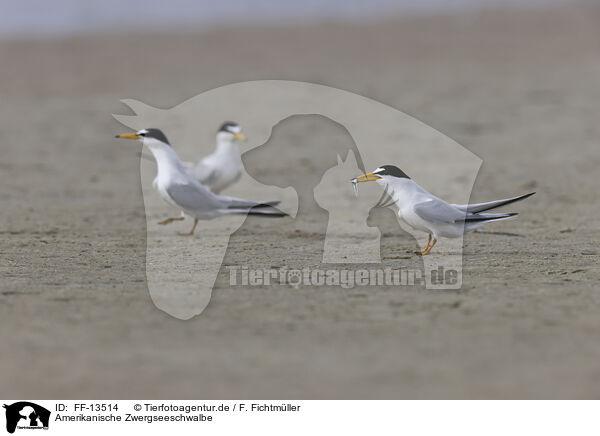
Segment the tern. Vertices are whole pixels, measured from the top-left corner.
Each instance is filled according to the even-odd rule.
[[[416,255],[428,255],[436,243],[439,237],[454,238],[460,237],[465,233],[481,227],[491,221],[498,221],[513,218],[518,213],[482,213],[532,196],[535,192],[511,198],[482,203],[465,205],[449,204],[430,193],[420,186],[399,168],[393,165],[384,165],[367,174],[362,175],[351,180],[356,190],[358,183],[374,181],[383,186],[398,208],[398,214],[401,219],[414,229],[427,232],[429,236],[427,246]]]
[[[216,148],[213,153],[201,159],[197,163],[185,162],[182,163],[190,175],[202,184],[210,189],[213,193],[218,194],[239,179],[244,168],[239,151],[238,141],[243,141],[247,138],[241,133],[241,128],[237,123],[231,122],[225,122],[221,126],[216,136]]]
[[[244,167],[241,158],[238,143],[246,139],[241,131],[241,127],[235,122],[227,121],[222,124],[217,133],[216,138],[216,148],[213,153],[201,159],[196,163],[183,161],[182,165],[189,174],[203,185],[209,188],[213,193],[218,194],[239,179],[242,173]],[[176,221],[180,221],[184,219],[183,211],[180,217],[176,217],[166,218],[158,223],[162,225],[166,225]]]
[[[141,141],[152,153],[157,164],[157,175],[152,184],[166,202],[182,209],[184,213],[195,219],[191,231],[181,235],[192,236],[199,220],[209,220],[223,215],[234,214],[244,214],[271,217],[283,217],[288,215],[282,212],[270,210],[257,210],[257,208],[271,207],[277,205],[279,201],[263,202],[256,202],[215,194],[190,175],[162,131],[155,128],[146,128],[133,133],[117,135],[117,138],[133,139]]]

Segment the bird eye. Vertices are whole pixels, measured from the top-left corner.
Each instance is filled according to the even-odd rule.
[[[139,131],[138,136],[142,136],[142,137],[146,136],[146,133],[144,132],[140,132]]]

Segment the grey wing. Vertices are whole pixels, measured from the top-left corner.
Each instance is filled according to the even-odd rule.
[[[487,202],[474,204],[460,205],[452,205],[463,211],[466,211],[470,213],[477,213],[498,208],[515,202],[523,200],[535,194],[535,192],[515,197]]]
[[[421,218],[427,221],[435,223],[454,223],[458,221],[464,221],[466,215],[464,211],[461,211],[455,207],[439,199],[432,199],[432,200],[416,204],[414,207],[414,212]]]
[[[174,202],[185,210],[200,212],[209,211],[220,209],[224,206],[217,196],[200,184],[178,184],[167,187],[166,191]]]

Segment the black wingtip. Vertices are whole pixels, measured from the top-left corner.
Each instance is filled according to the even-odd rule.
[[[287,213],[281,212],[264,213],[260,211],[254,211],[250,210],[250,211],[244,213],[248,215],[265,217],[270,218],[277,218],[290,216]]]
[[[494,201],[495,202],[484,203],[477,207],[473,206],[469,206],[469,211],[475,213],[479,213],[499,208],[525,199],[530,197],[537,192],[532,192],[527,194],[526,194],[509,199]]]
[[[462,221],[466,222],[491,221],[509,218],[518,215],[518,213],[506,213],[504,214],[498,214],[495,216],[489,216],[475,214],[471,216],[467,217]]]
[[[252,207],[255,208],[261,208],[272,207],[276,206],[281,202],[279,201],[269,201],[267,202],[262,202]]]

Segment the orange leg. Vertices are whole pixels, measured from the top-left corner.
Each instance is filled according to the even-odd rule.
[[[179,233],[179,235],[186,236],[192,236],[194,233],[196,226],[198,222],[198,219],[195,219],[194,222],[192,229],[187,233]]]
[[[425,251],[424,249],[423,255],[425,255],[429,254],[435,245],[437,241],[437,239],[433,239],[432,243]]]
[[[424,250],[422,251],[418,251],[414,253],[421,256],[424,255],[428,253],[428,251],[432,238],[431,234],[429,234],[429,238],[426,246]]]
[[[173,218],[168,218],[162,221],[158,222],[159,225],[166,225],[171,223],[175,221],[180,221],[184,220],[184,217],[175,217]]]

